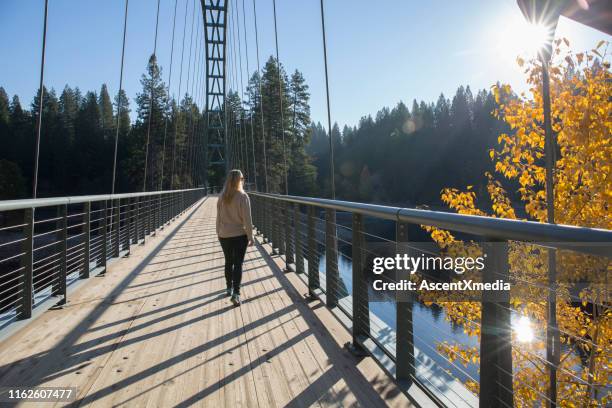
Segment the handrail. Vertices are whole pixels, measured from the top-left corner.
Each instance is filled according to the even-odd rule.
[[[313,205],[338,211],[345,211],[358,213],[363,215],[401,222],[426,225],[459,232],[482,236],[492,240],[516,240],[530,242],[545,243],[554,248],[575,250],[575,251],[597,255],[612,256],[610,245],[591,245],[599,243],[612,243],[612,230],[590,228],[558,224],[550,224],[524,220],[517,220],[451,213],[439,211],[406,208],[318,198],[293,196],[264,193],[249,193],[254,195],[267,197],[296,204]]]
[[[30,208],[35,208],[62,205],[66,205],[89,202],[133,198],[157,195],[162,195],[185,192],[207,190],[206,188],[194,188],[192,189],[170,190],[132,193],[114,194],[92,195],[44,198],[28,199],[8,200],[0,201],[0,212]]]
[[[67,285],[79,279],[87,279],[93,271],[105,273],[109,261],[130,253],[131,245],[144,243],[148,236],[152,236],[190,208],[210,192],[216,192],[216,187],[117,194],[91,195],[0,201],[0,215],[12,210],[22,210],[0,218],[10,226],[3,226],[2,231],[12,231],[0,235],[0,262],[4,268],[12,272],[5,272],[0,280],[0,310],[5,326],[15,321],[32,318],[33,309],[42,310],[39,306],[53,296],[58,296],[59,305],[65,303],[67,298]],[[15,287],[6,287],[12,281],[19,281]],[[51,211],[35,211],[41,207],[51,208]],[[56,254],[50,257],[51,247]],[[53,208],[58,212],[53,215]]]
[[[376,254],[369,250],[367,236],[377,237],[366,231],[365,216],[395,222],[395,236],[387,241],[394,245],[398,255],[418,254],[418,248],[411,245],[409,227],[425,225],[472,235],[483,245],[485,264],[481,278],[483,283],[501,282],[532,286],[554,293],[548,297],[555,299],[561,276],[557,276],[557,267],[549,268],[543,278],[548,278],[548,283],[529,282],[514,274],[510,266],[511,242],[518,241],[549,249],[559,248],[608,258],[612,258],[612,230],[600,229],[450,213],[318,198],[249,192],[252,199],[254,224],[262,238],[261,242],[269,244],[271,252],[284,258],[285,268],[295,272],[308,286],[308,297],[320,299],[352,332],[351,350],[359,355],[370,354],[415,402],[425,393],[427,405],[472,407],[489,406],[492,400],[506,406],[514,406],[512,316],[518,309],[511,303],[510,292],[506,289],[489,293],[479,299],[466,297],[466,301],[480,302],[479,370],[478,393],[472,393],[453,375],[434,361],[415,344],[415,339],[420,338],[413,321],[413,303],[417,300],[410,292],[400,288],[389,300],[395,303],[395,327],[384,322],[371,311],[373,284],[375,280],[370,273],[371,256]],[[552,367],[561,367],[552,354],[553,341],[547,341],[545,362]],[[562,329],[552,320],[545,316],[550,336],[561,336]],[[339,258],[349,256],[351,272],[339,267]],[[337,223],[337,211],[350,213],[352,220],[344,219],[343,225]],[[384,278],[398,284],[404,279],[399,270],[397,275]],[[350,232],[350,239],[344,231],[342,239],[338,237],[338,226]],[[441,390],[435,385],[443,376],[446,390]],[[349,254],[339,252],[339,241],[349,244],[342,249]],[[586,281],[571,288],[570,292],[580,288]],[[597,268],[594,276],[605,279]],[[548,254],[556,258],[554,250],[547,250]],[[533,255],[537,257],[543,253],[535,250]],[[382,332],[387,337],[384,341],[379,337]],[[551,397],[542,393],[543,401]],[[394,247],[385,247],[392,253]]]

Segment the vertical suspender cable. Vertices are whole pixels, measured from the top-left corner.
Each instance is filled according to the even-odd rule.
[[[242,155],[241,142],[241,135],[239,131],[239,126],[238,121],[237,112],[234,111],[235,106],[230,112],[230,113],[234,128],[234,137],[237,161],[238,163],[238,168],[242,169],[243,165],[244,159]],[[230,73],[234,89],[234,93],[238,96],[237,89],[237,83],[235,42],[235,34],[233,30],[234,25],[233,22],[233,15],[231,12],[230,14],[232,29],[228,31],[231,36],[231,61],[232,61]]]
[[[176,19],[178,0],[175,0],[172,34],[171,47],[171,51],[169,69],[169,73],[166,100],[167,105],[166,109],[167,109],[165,120],[163,142],[161,172],[159,191],[163,190],[164,169],[165,163],[165,157],[166,143],[168,123],[168,118],[171,112],[168,108],[169,108],[170,104],[170,93],[172,74],[173,58],[175,31]]]
[[[43,88],[44,80],[45,55],[46,49],[47,22],[48,18],[48,0],[45,0],[44,15],[42,46],[39,85],[39,109],[37,121],[37,131],[34,158],[34,163],[33,194],[33,198],[37,198],[38,173],[40,146],[41,132],[43,108],[43,100],[44,92]]]
[[[196,110],[196,117],[192,126],[195,137],[195,141],[191,156],[191,163],[192,173],[194,177],[193,187],[197,187],[199,183],[198,179],[199,175],[197,171],[197,165],[198,151],[200,144],[199,137],[200,107],[200,91],[199,93],[200,85],[202,58],[202,44],[199,29],[197,41],[199,45],[197,47],[198,52],[196,60],[196,70],[195,79],[193,84],[194,103]]]
[[[186,96],[189,96],[190,98],[189,112],[190,122],[188,126],[186,126],[187,140],[187,144],[183,152],[183,159],[181,165],[182,172],[185,176],[183,187],[184,189],[186,186],[186,175],[188,174],[187,163],[189,152],[190,151],[192,135],[189,129],[193,117],[193,113],[191,95],[189,95],[189,86],[191,74],[191,60],[193,48],[193,30],[195,22],[195,1],[194,6],[192,13],[192,22],[190,34],[190,47],[188,63],[187,77],[186,92]]]
[[[145,149],[145,162],[144,166],[143,187],[143,192],[146,191],[146,187],[148,164],[148,155],[150,140],[150,134],[152,118],[153,104],[153,88],[151,83],[150,97],[149,102],[149,110],[147,130]],[[157,6],[156,19],[154,41],[154,47],[152,56],[157,64],[156,59],[156,51],[158,31],[159,20],[159,16],[160,0],[157,0]]]
[[[239,79],[241,91],[240,94],[240,103],[239,107],[241,138],[242,136],[244,151],[244,167],[247,183],[248,181],[249,165],[247,137],[243,105],[244,99],[244,89],[243,74],[242,61],[241,44],[240,33],[238,0],[236,0],[236,6],[234,15],[235,17],[234,29],[237,30],[234,34],[238,44],[238,63],[237,68],[239,71]],[[238,85],[238,77],[237,79],[237,87]]]
[[[176,163],[176,149],[178,129],[178,124],[181,114],[181,90],[182,80],[185,40],[187,20],[187,14],[189,1],[186,0],[185,5],[185,11],[183,35],[182,44],[181,59],[179,81],[178,95],[177,108],[177,116],[175,119],[175,128],[173,149],[172,166],[172,170],[171,189],[173,189]]]
[[[117,100],[117,114],[116,131],[114,144],[113,165],[111,189],[111,196],[115,193],[117,158],[119,131],[120,128],[122,93],[124,63],[126,39],[127,26],[128,10],[129,0],[125,1],[124,19],[123,30],[122,45],[120,69],[120,75],[119,88]],[[114,208],[111,204],[110,214],[110,218],[112,221],[113,217]],[[110,230],[112,234],[114,223],[110,222]],[[106,211],[104,215],[106,217]]]
[[[265,192],[269,191],[268,184],[267,160],[266,145],[266,139],[264,121],[263,101],[262,86],[262,80],[260,70],[259,48],[258,39],[257,17],[256,8],[256,4],[255,0],[253,0],[253,6],[254,22],[256,45],[256,52],[257,72],[259,89],[260,103],[261,122],[262,136],[262,145],[264,164],[264,182]]]
[[[252,149],[253,171],[254,181],[255,187],[257,190],[257,170],[255,150],[254,137],[254,130],[252,102],[249,95],[249,107],[250,105],[249,114],[250,131]],[[246,65],[247,75],[247,88],[250,74],[249,62],[248,45],[246,25],[245,0],[242,0],[242,6],[243,28],[245,44]]]
[[[205,164],[204,157],[205,149],[206,147],[204,142],[206,141],[205,134],[205,117],[206,113],[205,102],[206,95],[204,91],[205,86],[203,84],[206,79],[205,58],[205,52],[202,51],[200,65],[201,65],[199,82],[198,88],[199,94],[198,98],[200,102],[200,107],[198,119],[198,126],[200,134],[200,141],[196,163],[197,168],[200,171],[199,186],[204,186],[206,179],[205,172],[208,170],[202,166]],[[206,28],[204,25],[202,35],[202,41],[204,41],[205,37],[204,31]],[[206,47],[205,41],[202,47]],[[202,13],[202,18],[204,19],[204,13]]]
[[[193,134],[193,146],[189,158],[189,166],[191,170],[192,178],[192,187],[197,186],[197,177],[195,164],[195,160],[197,156],[198,136],[196,130],[196,123],[199,121],[200,111],[198,104],[200,81],[200,70],[202,59],[202,36],[200,36],[200,19],[198,19],[198,29],[196,32],[196,57],[194,61],[194,78],[191,84],[191,93],[193,96],[193,104],[196,111],[196,117],[194,121],[192,118],[191,131]],[[196,12],[194,8],[194,13]]]
[[[326,93],[327,109],[328,123],[329,135],[330,157],[330,173],[331,181],[330,179],[331,189],[331,198],[335,200],[335,184],[334,161],[334,155],[332,135],[332,126],[330,108],[329,83],[328,76],[327,51],[326,46],[326,34],[325,30],[324,7],[324,1],[320,0],[321,13],[322,33],[323,41],[324,61],[325,73]]]
[[[189,65],[188,78],[186,92],[189,94],[191,103],[190,105],[188,130],[190,142],[188,144],[184,162],[185,172],[190,175],[190,186],[193,186],[193,179],[194,175],[191,166],[191,157],[195,142],[195,136],[193,132],[193,121],[194,99],[193,92],[194,86],[197,55],[197,38],[199,35],[199,20],[196,29],[196,45],[195,43],[196,50],[193,54],[193,66],[191,65],[192,61],[193,43],[193,25],[192,28],[191,37]],[[192,14],[192,19],[195,23],[196,4],[194,0],[194,8]],[[191,82],[191,88],[189,87]]]
[[[236,1],[236,21],[238,44],[238,58],[240,73],[241,101],[240,107],[241,121],[243,127],[243,131],[245,152],[245,168],[247,176],[249,175],[250,171],[248,150],[248,143],[246,125],[246,116],[243,107],[244,99],[244,87],[243,74],[241,44],[240,17],[239,15],[238,0],[234,0]],[[247,182],[251,178],[247,177]]]
[[[232,74],[233,72],[233,84],[234,82],[236,96],[239,98],[239,95],[237,91],[238,83],[238,79],[236,57],[236,36],[235,31],[234,13],[230,13],[231,16],[232,30],[229,31],[232,36],[232,63],[233,71],[229,73]],[[236,139],[237,145],[237,154],[239,159],[240,167],[244,172],[244,157],[242,147],[242,135],[241,126],[239,122],[238,123],[239,118],[238,117],[239,111],[234,113],[234,118],[237,137]],[[240,106],[237,107],[239,110]]]
[[[283,89],[281,70],[281,66],[279,58],[278,36],[276,10],[276,0],[273,0],[273,5],[274,27],[275,36],[276,56],[278,73],[279,91],[279,101],[280,113],[283,157],[285,186],[285,194],[288,195],[289,194],[288,185],[288,170],[286,156],[285,134],[284,127],[283,97],[282,87]]]
[[[121,108],[121,97],[123,80],[124,58],[125,54],[126,34],[127,27],[128,7],[129,0],[125,0],[124,23],[123,30],[122,49],[121,56],[120,75],[119,88],[117,102],[117,119],[115,140],[114,147],[113,170],[112,181],[111,194],[114,194],[115,190],[116,172],[118,144],[119,130],[120,126]]]

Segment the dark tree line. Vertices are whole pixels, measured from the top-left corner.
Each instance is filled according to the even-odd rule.
[[[505,129],[504,125],[490,114],[495,109],[495,99],[491,92],[481,90],[474,96],[469,87],[460,86],[451,100],[441,95],[435,104],[413,101],[411,109],[401,102],[392,109],[383,108],[374,116],[363,117],[355,127],[346,126],[341,130],[336,123],[332,130],[335,160],[335,178],[337,197],[348,200],[393,203],[404,205],[440,205],[440,191],[446,187],[464,187],[471,184],[479,197],[486,197],[486,185],[482,176],[485,171],[493,171],[493,166],[488,151],[497,145],[497,136]],[[325,128],[320,123],[312,125],[312,140],[306,151],[313,157],[318,176],[317,183],[321,188],[320,194],[328,196],[330,187],[329,140]]]
[[[124,92],[111,98],[105,85],[97,92],[83,92],[67,85],[58,97],[53,89],[44,91],[42,132],[39,174],[39,196],[51,196],[108,193],[111,189],[114,145],[119,121],[116,191],[121,192],[191,187],[204,185],[205,163],[205,117],[190,94],[182,95],[180,102],[169,95],[154,56],[152,56],[141,79],[142,91],[135,97],[135,121],[131,123],[129,101]],[[413,101],[411,108],[400,102],[393,109],[383,108],[376,115],[363,117],[356,126],[340,128],[336,123],[331,131],[335,154],[336,197],[349,200],[392,203],[406,205],[440,205],[439,194],[443,187],[464,187],[475,182],[474,189],[483,199],[486,186],[478,182],[484,172],[493,170],[487,151],[497,145],[497,136],[506,128],[490,114],[496,106],[492,93],[482,89],[474,96],[469,87],[461,86],[450,100],[441,94],[436,104]],[[329,139],[326,129],[319,123],[311,123],[308,86],[302,74],[297,70],[290,76],[270,57],[261,71],[252,74],[244,95],[230,89],[226,100],[227,136],[226,158],[231,166],[243,169],[249,183],[257,182],[257,190],[271,192],[285,193],[285,170],[290,194],[330,196]],[[29,108],[23,107],[16,95],[10,99],[4,90],[0,90],[0,199],[30,197],[38,101],[35,97]],[[221,185],[223,178],[223,165],[209,167],[209,185]],[[146,186],[144,182],[145,157],[147,164]],[[149,137],[148,155],[146,147],[147,133]]]
[[[168,96],[166,85],[161,78],[161,69],[152,55],[141,79],[142,91],[135,97],[136,121],[131,122],[129,101],[125,92],[118,93],[112,101],[106,86],[102,85],[99,92],[89,91],[83,94],[79,88],[72,88],[66,85],[59,96],[54,89],[43,89],[43,111],[40,148],[38,193],[39,197],[52,196],[111,193],[115,138],[118,133],[116,192],[126,192],[175,188],[187,188],[203,184],[204,117],[191,95],[183,95],[180,103]],[[0,86],[0,199],[13,199],[31,197],[34,166],[34,149],[37,117],[39,109],[38,97],[34,97],[30,107],[23,106],[16,95],[10,98]],[[146,186],[144,184],[144,169],[147,133],[149,133]]]
[[[266,179],[269,192],[285,193],[285,172],[287,172],[288,190],[291,195],[313,195],[317,193],[316,180],[316,170],[306,152],[306,146],[310,143],[311,131],[311,124],[308,86],[302,74],[296,70],[289,78],[281,63],[280,68],[274,58],[270,57],[260,73],[261,79],[256,71],[251,77],[243,101],[237,92],[230,90],[227,102],[229,110],[228,119],[228,148],[233,159],[232,165],[246,171],[247,181],[254,182],[256,177],[259,191],[266,191]]]

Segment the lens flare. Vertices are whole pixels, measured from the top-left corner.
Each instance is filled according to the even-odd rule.
[[[519,56],[527,58],[534,58],[539,54],[552,39],[552,30],[547,26],[543,24],[535,24],[529,23],[523,19],[516,19],[512,20],[506,25],[498,29],[499,34],[496,46],[499,55],[512,60]]]
[[[534,332],[529,319],[527,316],[521,316],[519,320],[513,324],[513,329],[516,334],[516,338],[519,342],[528,343],[534,340]]]

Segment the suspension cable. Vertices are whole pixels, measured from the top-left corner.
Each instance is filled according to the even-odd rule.
[[[43,23],[43,35],[42,42],[41,61],[39,83],[39,109],[37,121],[37,131],[35,149],[35,164],[33,186],[33,198],[37,198],[38,173],[39,161],[40,145],[42,121],[44,88],[43,90],[46,46],[47,23],[48,17],[48,0],[45,0]]]
[[[320,0],[322,30],[324,58],[325,76],[326,90],[327,110],[329,134],[330,158],[331,194],[331,198],[335,200],[335,183],[334,160],[333,140],[330,107],[329,82],[328,77],[327,49],[326,44],[326,36],[324,14],[324,0]]]
[[[146,191],[146,187],[148,164],[148,155],[150,140],[150,134],[152,118],[153,104],[153,87],[150,83],[151,89],[150,88],[149,108],[149,112],[147,130],[145,150],[144,176],[143,179],[143,192]],[[154,41],[154,47],[152,57],[157,66],[156,52],[159,22],[159,18],[160,0],[157,0],[157,6],[156,19]]]
[[[230,126],[229,128],[232,142],[233,160],[233,167],[237,168],[241,168],[241,161],[239,143],[240,142],[237,133],[237,129],[235,113],[230,99],[230,104],[228,104],[228,113]],[[234,64],[234,59],[232,51],[232,45],[230,48],[228,55],[228,62],[229,74],[228,78],[230,93],[231,95],[231,89],[235,87]],[[232,39],[233,39],[232,32],[229,28],[229,23],[228,25],[228,41],[233,44]]]
[[[266,194],[269,191],[268,184],[267,155],[266,150],[266,139],[264,121],[263,97],[262,86],[262,79],[260,71],[259,47],[258,38],[257,14],[256,11],[256,0],[252,0],[253,4],[254,23],[256,44],[256,51],[257,73],[259,89],[260,105],[261,122],[262,136],[262,141],[264,165],[264,185]]]
[[[125,1],[124,19],[122,43],[120,70],[120,74],[119,89],[117,99],[117,114],[116,131],[114,144],[113,165],[111,194],[112,196],[115,192],[117,160],[118,142],[120,125],[123,82],[124,60],[125,55],[126,35],[127,29],[128,7],[129,0]],[[110,211],[110,218],[113,219],[114,206],[111,206]],[[112,235],[114,223],[110,222],[110,231]],[[105,210],[104,214],[105,218],[107,214]]]
[[[253,111],[252,106],[251,95],[249,92],[249,117],[250,131],[252,149],[253,171],[254,182],[257,189],[257,170],[255,150],[254,137]],[[242,0],[242,7],[243,27],[245,46],[246,63],[247,77],[247,88],[248,86],[249,76],[250,72],[249,63],[248,44],[246,25],[245,0]]]
[[[183,65],[184,55],[185,41],[187,21],[187,14],[189,1],[186,0],[185,5],[185,13],[183,31],[182,47],[181,56],[180,70],[179,81],[178,98],[177,105],[177,114],[175,120],[175,128],[173,150],[172,166],[172,170],[171,189],[173,189],[176,164],[176,149],[178,129],[178,125],[179,119],[181,115],[181,89],[182,83]]]
[[[275,36],[276,56],[278,73],[279,91],[279,98],[280,116],[281,124],[282,140],[283,158],[284,166],[285,190],[285,194],[288,195],[289,194],[288,185],[288,170],[286,158],[285,132],[284,127],[284,123],[283,100],[281,66],[279,58],[278,35],[277,25],[276,8],[276,0],[273,0],[273,5],[274,27]]]
[[[115,190],[116,171],[117,159],[118,143],[120,123],[121,113],[121,103],[122,99],[121,97],[123,82],[124,58],[125,54],[126,34],[127,27],[128,7],[129,0],[126,0],[125,3],[124,22],[123,31],[122,50],[121,54],[120,75],[119,88],[117,102],[117,119],[115,140],[114,147],[113,169],[112,178],[111,194],[114,194]]]
[[[191,184],[193,175],[194,174],[190,174],[190,159],[192,148],[193,148],[194,138],[192,126],[193,122],[193,107],[194,103],[193,96],[193,78],[195,75],[195,65],[196,67],[195,59],[197,58],[194,52],[193,58],[194,56],[193,67],[192,64],[193,42],[194,36],[193,25],[195,25],[195,12],[196,4],[194,0],[194,8],[192,12],[192,20],[193,22],[191,34],[188,75],[186,90],[186,94],[189,95],[189,123],[187,126],[188,142],[186,148],[183,164],[183,172],[187,175],[189,175],[189,180]],[[199,23],[196,27],[196,38],[199,31]],[[196,47],[197,49],[197,42]]]
[[[242,147],[244,148],[243,157],[244,162],[243,163],[245,175],[247,175],[246,180],[248,183],[249,161],[249,151],[246,134],[246,126],[244,122],[244,110],[242,104],[244,97],[244,82],[242,78],[242,56],[240,36],[240,28],[238,16],[238,0],[236,0],[236,11],[232,14],[234,22],[233,26],[234,36],[234,52],[236,49],[236,39],[238,39],[238,59],[236,64],[236,68],[240,73],[240,94],[237,93],[240,103],[238,106],[239,123],[240,131],[240,136],[242,140]],[[236,75],[236,87],[238,87],[238,75]]]
[[[235,0],[236,8],[235,16],[236,18],[236,22],[234,25],[237,30],[238,50],[238,60],[240,75],[240,88],[241,92],[240,107],[239,115],[240,113],[240,122],[242,126],[243,134],[243,141],[245,161],[245,166],[246,180],[248,183],[249,177],[248,178],[249,169],[248,144],[244,111],[243,105],[244,99],[244,87],[243,74],[242,59],[240,31],[239,19],[239,15],[238,0]]]
[[[242,134],[237,113],[240,112],[231,112],[233,119],[236,137],[235,138],[236,149],[237,149],[236,153],[238,161],[238,168],[243,169],[244,165],[244,158],[242,148]],[[232,29],[228,33],[231,40],[232,48],[230,53],[232,58],[232,70],[230,71],[230,75],[233,75],[233,82],[236,96],[239,97],[237,91],[238,83],[237,76],[238,78],[237,72],[236,55],[235,38],[233,13],[230,12]]]
[[[194,75],[192,82],[191,94],[193,103],[191,112],[192,114],[191,120],[192,146],[189,153],[188,163],[192,176],[192,187],[196,186],[195,161],[197,145],[196,122],[198,121],[199,111],[197,100],[197,94],[199,86],[199,82],[202,50],[200,32],[200,19],[198,19],[198,24],[196,34],[196,55],[194,59]],[[195,121],[193,118],[193,108],[196,108],[196,116]],[[194,7],[194,16],[195,14],[195,5]]]
[[[169,106],[170,108],[170,92],[172,76],[173,57],[174,47],[176,20],[178,0],[175,0],[174,6],[173,25],[172,31],[171,50],[168,81],[166,100],[166,108],[167,110],[165,120],[163,142],[162,157],[161,170],[160,185],[159,190],[162,191],[163,189],[164,169],[165,163],[165,157],[166,143],[168,124],[168,120],[170,113]]]
[[[240,155],[240,136],[238,133],[238,123],[236,117],[236,113],[233,106],[230,106],[230,118],[233,128],[233,133],[235,161],[238,168],[242,168],[242,158]],[[228,24],[228,39],[231,44],[230,51],[228,55],[230,63],[230,89],[234,88],[234,91],[237,96],[236,87],[236,56],[233,39],[234,39],[233,31]],[[232,20],[231,14],[229,19]]]
[[[206,26],[204,22],[203,39],[203,43],[204,51],[202,57],[202,65],[200,87],[200,101],[201,111],[200,122],[201,142],[198,163],[201,173],[201,179],[200,181],[202,186],[206,186],[208,183],[207,153],[208,155],[208,122],[207,101],[208,101],[206,89],[207,74],[208,70],[207,65],[206,32],[205,34]],[[205,18],[204,11],[203,12],[203,19]]]
[[[189,87],[191,75],[191,60],[193,48],[193,39],[195,20],[195,0],[194,1],[194,6],[192,12],[192,21],[190,33],[190,41],[187,74],[187,81],[185,93],[187,102],[187,97],[188,95],[190,100],[189,109],[189,125],[186,126],[186,145],[183,150],[182,155],[183,159],[181,162],[181,172],[184,177],[182,186],[186,189],[187,176],[188,172],[187,165],[188,158],[192,140],[192,136],[190,130],[190,128],[193,116],[193,110],[191,96],[189,93]]]

